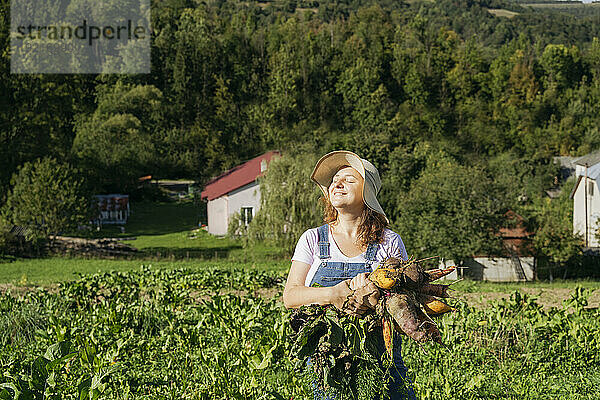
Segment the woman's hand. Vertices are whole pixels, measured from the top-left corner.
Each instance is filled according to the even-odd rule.
[[[355,290],[354,296],[358,298],[360,303],[365,303],[370,308],[374,309],[379,299],[380,292],[376,286],[368,277],[371,273],[361,273],[354,277],[350,282],[350,288]]]
[[[364,273],[361,273],[355,276],[350,282],[350,287],[352,290],[356,290],[367,285],[372,282],[368,279],[369,273],[367,272]]]
[[[338,285],[333,286],[333,293],[331,303],[338,309],[350,315],[361,315],[368,309],[367,305],[362,302],[362,298],[355,296],[355,291],[350,288],[350,280],[341,281]]]
[[[351,280],[346,280],[335,286],[333,288],[334,293],[332,299],[332,304],[340,310],[345,312],[350,315],[362,316],[369,308],[374,308],[379,298],[379,290],[372,282],[355,290],[351,290]]]
[[[378,288],[374,283],[369,281],[367,285],[361,287],[355,291],[354,296],[360,299],[359,301],[365,304],[369,309],[375,309],[380,297],[380,292]]]

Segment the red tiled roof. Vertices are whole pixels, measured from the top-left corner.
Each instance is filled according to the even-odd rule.
[[[518,214],[511,210],[510,210],[505,213],[505,217],[507,221],[514,221],[512,227],[503,227],[499,229],[500,236],[501,236],[505,239],[526,239],[533,235],[526,230],[524,218]]]
[[[279,151],[269,151],[269,152],[250,160],[243,164],[237,166],[223,173],[210,181],[205,185],[205,189],[201,193],[201,199],[213,200],[252,182],[261,175],[261,161],[266,160],[268,164],[274,155],[280,155]]]
[[[525,221],[522,216],[511,210],[509,210],[504,215],[506,221],[512,222],[513,227],[502,227],[497,234],[502,238],[503,248],[503,257],[508,257],[514,254],[521,256],[530,256],[534,254],[533,248],[531,242],[531,238],[534,234],[528,231],[525,225]],[[473,255],[474,258],[481,257],[490,257],[490,255],[482,254]]]

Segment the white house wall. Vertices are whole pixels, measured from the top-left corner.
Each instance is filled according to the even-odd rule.
[[[228,205],[227,207],[228,200],[227,196],[223,196],[218,198],[208,201],[207,205],[208,223],[208,232],[214,235],[224,235],[227,233],[228,223],[228,211],[227,213]]]
[[[229,202],[228,203],[228,216],[231,217],[236,212],[240,212],[243,207],[252,207],[253,211],[253,218],[260,206],[260,191],[258,182],[253,182],[228,193]]]
[[[254,217],[260,206],[260,191],[258,182],[253,182],[228,193],[218,198],[208,201],[207,205],[208,223],[208,232],[214,235],[223,235],[227,234],[229,222],[234,213],[241,212],[242,208],[252,207],[252,216]]]
[[[573,213],[573,229],[575,234],[579,234],[585,238],[586,230],[586,189],[589,184],[593,185],[593,195],[587,194],[587,211],[588,219],[587,223],[588,227],[587,232],[587,247],[599,247],[599,243],[596,237],[596,232],[598,228],[598,222],[600,218],[600,196],[598,192],[598,186],[596,181],[588,178],[587,183],[584,177],[577,187],[573,197],[574,204]]]

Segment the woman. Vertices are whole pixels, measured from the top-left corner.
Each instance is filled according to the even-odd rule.
[[[323,156],[317,163],[310,178],[322,189],[325,206],[325,225],[308,230],[302,234],[297,244],[283,295],[284,304],[289,309],[311,304],[332,305],[348,314],[360,316],[377,304],[379,292],[375,286],[366,276],[388,257],[407,258],[406,250],[400,236],[387,228],[389,222],[376,197],[381,185],[378,171],[370,162],[349,151],[336,151]],[[410,383],[408,393],[403,390],[406,371],[400,352],[400,335],[394,335],[394,363],[396,368],[391,368],[392,380],[389,385],[391,399],[415,399]],[[315,399],[330,398],[315,387]]]

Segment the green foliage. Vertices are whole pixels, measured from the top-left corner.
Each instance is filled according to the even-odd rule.
[[[87,224],[92,216],[91,195],[81,176],[79,171],[67,164],[63,164],[52,158],[45,158],[32,163],[25,163],[13,177],[13,187],[8,195],[3,214],[7,221],[13,224],[28,229],[29,240],[35,237],[45,238],[69,230],[75,230],[81,224]]]
[[[484,310],[476,311],[466,305],[459,305],[457,313],[445,316],[438,322],[445,342],[452,343],[448,349],[430,348],[425,356],[414,343],[407,343],[405,360],[408,365],[419,365],[415,381],[422,399],[458,398],[491,398],[495,396],[511,398],[538,398],[549,399],[558,397],[592,399],[586,387],[597,383],[599,370],[595,369],[588,370],[592,358],[598,357],[597,340],[592,338],[589,333],[580,333],[597,326],[592,320],[597,314],[597,310],[584,310],[581,305],[589,294],[577,288],[573,293],[571,299],[564,302],[563,306],[546,310],[536,303],[535,298],[516,292],[508,299],[500,300]],[[496,365],[492,368],[487,361],[496,358]]]
[[[83,276],[79,280],[59,286],[58,292],[34,291],[17,299],[5,294],[0,295],[0,357],[3,373],[0,377],[0,399],[15,399],[17,390],[34,398],[73,398],[134,399],[163,397],[201,399],[262,398],[311,398],[310,382],[298,376],[290,356],[293,346],[289,321],[290,314],[277,299],[240,293],[262,288],[282,289],[282,274],[259,274],[246,268],[229,271],[216,266],[205,271],[142,269],[125,273],[114,272]],[[427,399],[519,398],[524,399],[593,399],[596,393],[589,389],[600,382],[600,311],[586,307],[590,291],[577,287],[563,304],[549,309],[542,308],[533,297],[516,292],[508,299],[498,301],[483,309],[473,308],[463,303],[456,304],[457,311],[437,319],[446,346],[428,344],[423,348],[413,341],[403,340],[403,357],[416,388],[418,398]]]
[[[598,7],[580,4],[527,8],[503,0],[458,2],[450,0],[395,2],[390,0],[235,2],[197,2],[172,0],[152,3],[152,75],[23,75],[10,73],[10,38],[8,30],[0,30],[0,91],[8,95],[0,97],[0,200],[8,193],[10,178],[21,164],[47,156],[71,162],[83,170],[96,190],[134,192],[140,176],[195,178],[201,185],[221,172],[270,149],[293,150],[300,143],[321,153],[339,148],[352,149],[378,166],[385,182],[381,200],[395,221],[402,212],[396,200],[411,188],[424,167],[421,147],[424,143],[451,155],[461,167],[485,169],[504,189],[511,205],[525,206],[548,186],[548,173],[552,155],[582,155],[600,147],[600,25]],[[9,27],[9,1],[0,0],[0,23]],[[520,13],[514,18],[496,17],[487,9],[504,8]],[[254,234],[282,238],[283,234],[266,232],[264,225]],[[309,210],[306,221],[319,221],[302,202],[296,209]],[[293,239],[287,240],[284,248],[289,252]],[[74,0],[72,8],[79,11],[80,3]]]
[[[17,245],[18,239],[11,233],[12,225],[4,218],[0,214],[0,257],[6,255],[11,254],[15,254],[15,248]]]
[[[283,249],[288,253],[292,253],[298,238],[304,231],[319,224],[322,215],[320,207],[318,206],[319,192],[314,183],[309,178],[317,159],[314,154],[285,154],[271,161],[265,174],[260,180],[261,196],[261,206],[257,214],[248,226],[248,236],[250,243],[261,241],[272,244]]]
[[[498,254],[500,249],[499,237],[495,234],[503,222],[503,214],[506,210],[499,189],[483,169],[474,167],[465,167],[443,154],[431,153],[428,158],[427,166],[418,178],[414,180],[409,190],[398,196],[396,207],[400,215],[393,223],[408,247],[418,256],[435,254],[458,262],[475,254]]]
[[[129,191],[137,186],[137,179],[142,176],[152,174],[156,168],[156,153],[152,133],[160,128],[162,121],[160,101],[163,94],[156,88],[149,85],[125,85],[119,82],[115,86],[99,88],[97,98],[98,107],[92,115],[82,115],[77,119],[76,130],[77,134],[73,143],[73,153],[85,168],[96,188],[102,190]]]
[[[389,378],[389,363],[381,345],[381,330],[376,328],[378,319],[374,313],[363,319],[346,315],[331,307],[313,306],[302,306],[292,314],[291,325],[295,332],[292,336],[294,343],[290,356],[297,365],[297,369],[309,379],[314,381],[322,391],[341,399],[369,399],[384,398],[387,387],[386,382]]]
[[[506,152],[495,156],[491,156],[488,163],[487,168],[495,183],[500,187],[504,198],[513,210],[520,210],[524,205],[529,204],[531,200],[545,194],[544,190],[553,186],[554,184],[553,180],[559,175],[558,166],[549,160],[549,157],[542,155],[538,157],[520,157],[512,152]],[[564,187],[568,191],[569,184],[564,183]]]
[[[248,237],[247,236],[248,230],[247,226],[240,213],[241,212],[236,212],[230,216],[228,228],[227,236],[231,238],[247,241]]]
[[[578,49],[575,47],[568,48],[563,45],[558,45],[550,44],[545,47],[540,59],[540,63],[547,74],[546,83],[548,87],[555,85],[561,88],[569,87],[573,84],[578,82],[581,74],[579,65],[580,57]]]
[[[105,391],[107,386],[106,382],[109,375],[119,367],[110,361],[100,359],[97,354],[97,350],[93,340],[77,337],[77,347],[70,341],[59,341],[49,346],[43,356],[38,356],[31,364],[29,374],[13,375],[5,372],[4,382],[0,384],[0,395],[2,399],[10,400],[29,399],[61,399],[68,393],[77,395],[78,399],[95,400]],[[70,363],[78,363],[81,367],[79,378],[69,371]],[[73,393],[75,386],[77,390]]]
[[[160,396],[167,393],[174,398],[206,398],[257,397],[264,391],[278,393],[282,391],[296,395],[300,392],[286,356],[289,346],[285,339],[287,330],[284,307],[279,303],[253,296],[242,296],[218,293],[222,291],[281,288],[282,277],[278,274],[237,269],[231,271],[215,268],[196,273],[184,270],[154,270],[144,266],[140,271],[124,273],[106,273],[87,276],[77,281],[61,285],[59,293],[37,292],[17,301],[5,295],[0,295],[0,310],[10,307],[12,320],[28,316],[31,309],[39,309],[37,330],[26,332],[32,336],[13,336],[13,342],[0,346],[0,356],[3,360],[3,374],[0,378],[0,388],[5,388],[4,398],[17,398],[16,390],[35,396],[55,398],[110,398]],[[3,324],[0,328],[5,338],[13,327]],[[236,385],[225,384],[232,378],[236,379]]]
[[[581,254],[581,248],[583,244],[583,238],[573,233],[573,201],[570,197],[571,188],[574,183],[574,179],[570,179],[562,186],[560,196],[554,200],[547,197],[538,197],[534,199],[529,211],[533,218],[535,226],[535,234],[533,238],[533,245],[540,256],[546,258],[552,265],[565,265],[568,261]]]

